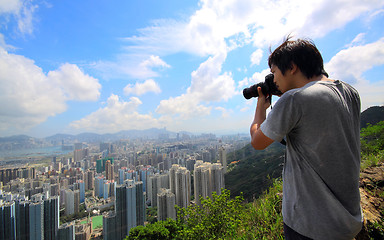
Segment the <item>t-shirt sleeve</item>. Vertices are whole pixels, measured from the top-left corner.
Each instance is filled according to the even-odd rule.
[[[295,128],[301,117],[300,106],[295,103],[294,92],[286,92],[276,103],[264,122],[261,124],[260,128],[264,135],[274,140],[275,141],[280,142],[291,130]]]

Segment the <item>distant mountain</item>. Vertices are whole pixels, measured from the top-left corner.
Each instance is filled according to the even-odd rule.
[[[361,113],[361,122],[360,126],[361,128],[365,128],[366,127],[368,123],[373,125],[381,121],[384,121],[384,106],[374,106],[367,109]]]
[[[266,149],[261,151],[260,150],[256,150],[249,144],[239,150],[227,154],[227,162],[233,164],[229,164],[228,168],[232,170],[225,174],[225,188],[230,190],[232,196],[237,196],[242,192],[244,197],[247,201],[251,201],[261,195],[263,191],[269,188],[273,182],[272,179],[280,177],[282,173],[283,161],[284,163],[285,146],[279,143],[274,143]]]
[[[105,142],[110,142],[117,141],[123,139],[159,139],[176,138],[177,133],[169,131],[164,128],[163,129],[151,128],[152,129],[140,130],[128,130],[122,131],[115,133],[102,134],[90,133],[83,133],[75,135],[67,134],[57,134],[44,138],[35,138],[25,135],[18,135],[7,137],[0,137],[0,150],[10,150],[30,148],[34,148],[46,146],[59,145],[70,145],[76,142],[86,142],[90,143]]]
[[[34,138],[26,135],[14,135],[16,136],[5,137],[1,137],[0,140],[0,151],[18,150],[23,149],[27,149],[41,147],[45,146],[45,141],[41,139]]]
[[[141,138],[146,139],[158,139],[162,137],[175,137],[177,133],[169,131],[164,128],[163,129],[151,128],[152,129],[140,130],[126,130],[115,133],[100,134],[92,133],[83,133],[75,135],[63,134],[57,134],[44,139],[52,143],[61,144],[62,141],[67,142],[72,142],[76,141],[81,142],[111,142],[123,139],[137,139]]]

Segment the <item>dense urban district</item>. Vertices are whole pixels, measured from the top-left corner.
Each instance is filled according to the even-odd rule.
[[[12,144],[6,141],[0,142],[0,150],[5,151],[19,151],[32,148],[37,145],[44,147],[55,147],[62,151],[45,154],[40,152],[17,158],[2,154],[0,169],[0,239],[88,239],[124,239],[134,227],[168,219],[176,219],[176,205],[182,208],[200,204],[200,197],[211,197],[215,191],[219,195],[224,187],[224,174],[227,170],[227,153],[240,149],[249,143],[249,137],[245,135],[224,136],[219,138],[212,134],[193,135],[184,133],[171,135],[164,131],[159,134],[131,139],[124,139],[107,142],[102,142],[95,140],[57,135],[49,141],[34,141],[24,136],[18,137],[24,139],[24,144]]]
[[[80,134],[75,136],[60,134],[43,139],[37,139],[26,136],[0,137],[0,240],[39,239],[79,240],[87,239],[283,239],[281,207],[282,197],[281,173],[285,150],[283,145],[275,143],[263,151],[256,151],[251,147],[248,135],[217,136],[212,134],[194,135],[186,132],[174,133],[161,129],[150,129],[143,131],[126,131],[113,134]],[[365,219],[363,228],[356,240],[384,239],[384,191],[383,187],[384,171],[384,106],[367,108],[361,115],[361,169],[360,182],[361,204]]]

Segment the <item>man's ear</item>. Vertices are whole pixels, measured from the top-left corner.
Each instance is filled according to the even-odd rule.
[[[292,75],[296,73],[298,70],[298,68],[296,64],[292,63],[291,62],[291,66],[289,70]]]

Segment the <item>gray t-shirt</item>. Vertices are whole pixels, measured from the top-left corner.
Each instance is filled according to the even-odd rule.
[[[268,137],[276,141],[281,141],[286,136],[287,145],[285,162],[283,172],[283,217],[285,224],[301,234],[314,239],[351,239],[360,231],[362,224],[362,214],[360,205],[359,182],[360,160],[360,99],[357,91],[349,85],[340,81],[314,81],[307,84],[303,87],[287,91],[277,102],[260,127],[262,132]]]

